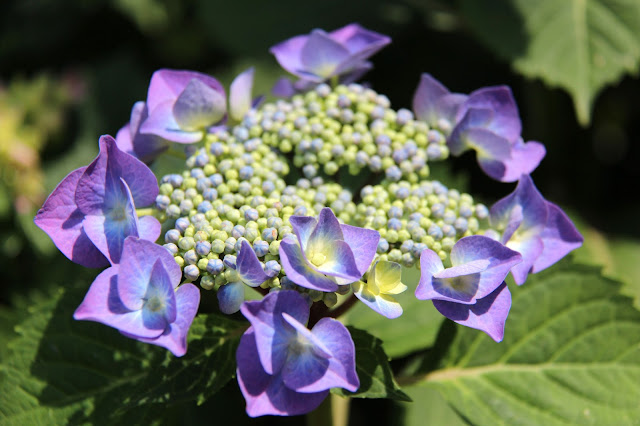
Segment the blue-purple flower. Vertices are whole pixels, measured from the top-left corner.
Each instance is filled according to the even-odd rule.
[[[377,231],[346,225],[341,225],[330,208],[323,208],[317,219],[306,216],[291,216],[289,220],[297,238],[285,238],[280,245],[279,252],[282,266],[288,278],[296,284],[306,288],[328,292],[336,291],[339,285],[349,284],[358,281],[369,268],[375,255],[380,236]]]
[[[381,34],[366,29],[357,24],[350,24],[335,31],[328,33],[320,29],[315,29],[308,35],[300,35],[289,39],[274,46],[270,50],[283,68],[300,79],[286,91],[278,90],[282,95],[291,94],[297,90],[305,90],[312,86],[326,81],[334,77],[339,77],[341,82],[348,83],[355,81],[370,69],[372,65],[367,59],[392,41],[390,38]]]
[[[144,134],[139,131],[142,124],[148,117],[149,112],[145,101],[139,101],[134,104],[131,112],[130,121],[117,132],[116,141],[119,149],[127,153],[136,157],[146,163],[151,163],[156,157],[169,148],[171,142],[159,136],[152,134]]]
[[[124,241],[127,236],[134,236],[154,242],[160,235],[160,223],[152,216],[137,217],[135,206],[146,206],[153,203],[158,192],[157,180],[149,168],[134,157],[119,150],[113,137],[103,135],[100,139],[100,153],[90,165],[76,170],[67,176],[51,194],[35,217],[34,222],[49,235],[60,251],[71,260],[84,266],[99,267],[119,263]]]
[[[194,143],[202,140],[208,127],[220,122],[227,112],[226,97],[223,86],[213,77],[193,71],[161,69],[155,72],[151,79],[146,102],[148,115],[140,125],[139,133],[154,135],[173,142],[182,143]]]
[[[535,186],[529,175],[522,175],[514,192],[494,204],[490,210],[490,221],[492,225],[503,232],[500,241],[508,247],[522,254],[523,260],[521,264],[515,266],[512,271],[515,282],[520,285],[524,283],[529,273],[536,273],[550,266],[562,258],[571,251],[581,246],[583,238],[563,211],[556,205],[545,200]]]
[[[198,309],[200,293],[194,284],[184,284],[178,287],[182,274],[172,255],[164,248],[151,242],[130,236],[125,240],[120,264],[114,265],[104,271],[95,279],[83,301],[74,314],[74,319],[95,321],[114,327],[127,336],[138,340],[167,348],[177,357],[186,354],[188,330]]]
[[[538,165],[546,153],[544,146],[537,142],[524,142],[521,137],[521,123],[516,103],[510,89],[505,86],[488,87],[474,91],[469,96],[450,93],[448,89],[430,75],[424,73],[413,98],[413,108],[417,118],[441,130],[447,137],[447,143],[452,154],[457,156],[470,149],[475,150],[478,162],[483,171],[492,178],[505,182],[517,181],[522,174],[530,174]]]
[[[445,269],[439,255],[428,249],[423,251],[420,258],[421,276],[415,294],[419,300],[432,300],[437,310],[446,317],[460,324],[483,331],[497,342],[502,340],[504,333],[504,326],[511,304],[511,296],[504,280],[511,269],[523,260],[521,255],[496,241],[484,236],[469,236],[459,240],[452,249],[450,256],[452,266]]]
[[[228,266],[235,270],[234,280],[219,288],[217,295],[220,309],[223,313],[230,314],[237,312],[244,300],[244,286],[245,284],[251,287],[258,287],[270,278],[265,272],[255,252],[249,243],[243,239],[235,264],[228,264]]]
[[[338,321],[331,318],[322,318],[310,331],[306,326],[309,316],[309,305],[301,295],[294,291],[283,290],[270,293],[260,301],[246,301],[240,310],[252,324],[242,337],[236,354],[238,382],[246,401],[246,411],[252,417],[267,415],[296,415],[308,413],[316,408],[328,394],[330,388],[339,387],[355,392],[360,385],[355,368],[355,347],[348,330]]]

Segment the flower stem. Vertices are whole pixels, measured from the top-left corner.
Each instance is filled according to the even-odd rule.
[[[339,76],[336,75],[331,77],[330,82],[331,87],[334,88],[338,86],[339,82]]]
[[[356,296],[352,293],[348,299],[334,309],[328,312],[327,316],[333,318],[337,318],[347,312],[358,300]]]

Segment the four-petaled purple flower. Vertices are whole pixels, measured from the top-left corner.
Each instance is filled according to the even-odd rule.
[[[243,239],[235,264],[229,264],[227,265],[236,271],[232,281],[220,287],[217,294],[220,309],[223,313],[230,314],[237,312],[244,300],[244,284],[253,287],[258,287],[270,278],[265,272],[255,252],[249,243]]]
[[[129,237],[125,240],[122,255],[122,262],[105,270],[95,279],[83,301],[74,314],[74,319],[95,321],[114,327],[127,336],[138,340],[167,348],[177,357],[186,354],[188,330],[198,309],[200,293],[194,284],[184,284],[178,287],[182,274],[172,255],[164,248],[154,243],[134,237]]]
[[[470,149],[475,150],[480,167],[490,177],[503,182],[512,182],[518,180],[521,174],[530,174],[538,165],[546,153],[544,145],[533,141],[525,143],[521,137],[521,123],[517,107],[510,89],[506,86],[488,87],[474,91],[468,96],[450,93],[444,86],[428,74],[423,74],[413,100],[413,106],[416,117],[441,130],[447,135],[447,143],[452,154],[457,156]]]
[[[428,249],[423,251],[420,258],[421,276],[415,294],[419,300],[431,300],[438,311],[448,318],[460,324],[483,331],[497,342],[502,340],[504,333],[504,326],[511,304],[511,296],[504,280],[512,267],[522,261],[521,255],[496,241],[484,236],[470,236],[460,239],[454,246],[450,255],[452,267],[445,269],[439,255]]]
[[[330,388],[339,387],[355,392],[360,385],[355,368],[355,348],[349,332],[340,322],[331,318],[322,318],[310,331],[306,326],[309,316],[309,306],[303,297],[295,291],[283,290],[268,294],[262,301],[246,301],[240,310],[252,324],[242,337],[236,354],[238,382],[246,401],[246,411],[252,417],[267,415],[296,415],[308,413],[316,408],[328,394]]]
[[[249,68],[236,77],[230,87],[228,114],[223,87],[217,80],[210,76],[192,71],[171,70],[163,69],[153,73],[146,103],[142,101],[136,102],[133,107],[130,120],[118,133],[116,139],[120,149],[148,163],[152,162],[155,158],[168,148],[171,142],[188,144],[200,141],[208,129],[240,122],[246,113],[260,102],[262,97],[252,99],[252,91],[254,76],[254,68]]]
[[[348,225],[341,225],[330,208],[323,208],[317,219],[305,216],[291,216],[289,220],[297,238],[286,238],[281,242],[279,250],[281,264],[288,278],[296,284],[306,288],[328,292],[336,291],[339,285],[349,284],[358,281],[369,268],[375,255],[380,235],[377,231]]]
[[[550,266],[562,258],[571,251],[582,245],[583,238],[566,214],[556,205],[545,200],[535,186],[529,175],[522,175],[514,192],[494,204],[490,210],[490,221],[492,226],[502,230],[501,242],[510,248],[522,254],[523,262],[513,268],[512,272],[515,282],[520,285],[524,283],[529,273],[536,273]]]
[[[152,76],[148,92],[146,104],[148,111],[148,116],[142,123],[140,127],[140,133],[155,135],[170,141],[180,143],[192,143],[201,141],[208,127],[220,122],[226,113],[226,97],[224,88],[216,79],[208,75],[191,71],[162,69],[155,72]]]
[[[119,150],[112,136],[102,136],[99,141],[100,153],[90,165],[73,171],[53,191],[35,217],[34,222],[49,235],[61,252],[71,260],[84,266],[93,267],[101,267],[120,262],[123,243],[127,236],[134,236],[154,242],[160,235],[160,226],[158,220],[151,216],[137,217],[135,206],[146,206],[153,203],[158,192],[157,180],[151,170],[136,158]]]
[[[305,90],[334,77],[339,78],[342,83],[349,83],[358,79],[373,66],[367,59],[389,43],[392,39],[381,34],[366,29],[357,24],[351,24],[329,33],[319,29],[313,30],[310,35],[301,35],[291,38],[272,47],[270,51],[285,70],[300,78],[294,85],[286,78],[277,83],[275,91],[281,96],[289,96],[297,91]]]

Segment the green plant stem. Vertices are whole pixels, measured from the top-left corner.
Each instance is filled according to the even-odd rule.
[[[155,209],[151,208],[142,208],[140,209],[136,209],[136,213],[138,217],[147,216],[153,216],[155,211]]]

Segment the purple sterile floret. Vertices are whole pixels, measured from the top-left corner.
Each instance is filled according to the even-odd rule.
[[[251,287],[258,287],[270,278],[265,272],[255,252],[249,243],[244,239],[234,265],[229,265],[237,273],[238,281],[231,282],[220,287],[217,294],[220,309],[223,313],[230,314],[237,312],[244,300],[244,286],[245,284]]]
[[[84,218],[83,226],[86,233],[93,243],[112,264],[119,262],[124,239],[130,235],[153,241],[159,237],[160,225],[156,218],[148,216],[138,219],[135,212],[135,205],[144,206],[152,204],[158,193],[158,186],[155,176],[146,165],[134,157],[119,150],[114,139],[109,136],[102,136],[100,140],[100,154],[85,170],[78,182],[75,194],[75,201]]]
[[[152,134],[173,142],[184,143],[193,143],[201,140],[207,128],[221,121],[226,112],[226,96],[223,86],[213,77],[193,71],[161,69],[155,72],[152,77],[148,92],[146,105],[148,110],[148,116],[139,129],[142,134]]]
[[[447,136],[456,122],[457,112],[461,105],[468,97],[462,94],[452,93],[443,85],[437,80],[427,73],[423,73],[413,98],[413,111],[418,119],[425,122],[431,126],[440,128]]]
[[[116,136],[116,141],[119,149],[127,153],[136,157],[147,164],[151,163],[155,158],[169,148],[170,141],[152,134],[146,134],[140,133],[140,126],[148,117],[148,109],[146,103],[142,101],[138,101],[133,106],[129,123],[120,129]]]
[[[483,236],[471,236],[460,239],[454,246],[450,255],[452,267],[445,269],[441,259],[436,253],[428,249],[423,251],[420,260],[422,274],[415,293],[419,300],[433,300],[436,307],[442,314],[461,324],[484,331],[497,341],[502,339],[504,324],[510,305],[510,296],[506,296],[508,289],[501,286],[510,270],[523,260],[519,253],[508,248],[499,242]]]
[[[100,153],[89,166],[76,170],[66,177],[51,194],[35,217],[34,222],[50,236],[58,248],[72,261],[90,267],[100,267],[119,262],[124,239],[130,234],[153,242],[160,236],[160,223],[153,217],[136,218],[135,205],[144,206],[153,203],[158,193],[158,185],[155,177],[148,167],[134,157],[119,150],[113,138],[109,136],[102,136],[100,140]]]
[[[246,401],[247,413],[253,417],[264,415],[295,415],[307,413],[315,409],[327,395],[330,388],[341,387],[351,391],[358,390],[359,382],[355,368],[355,348],[348,330],[339,322],[331,318],[323,318],[310,331],[305,325],[309,316],[309,306],[303,297],[295,291],[284,290],[268,294],[262,301],[246,301],[240,310],[252,324],[242,338],[236,354],[238,382]]]
[[[270,51],[285,70],[301,79],[292,86],[287,86],[288,91],[303,90],[309,87],[309,83],[318,84],[330,78],[339,76],[343,83],[353,82],[361,76],[373,66],[366,60],[389,43],[391,38],[366,29],[357,24],[350,24],[330,33],[318,29],[314,30],[308,35],[302,35],[291,38],[272,47]],[[280,81],[280,85],[286,84]]]
[[[570,220],[558,206],[545,200],[535,186],[529,175],[522,175],[514,192],[494,204],[490,210],[490,221],[492,226],[502,230],[501,242],[510,248],[522,254],[523,262],[512,269],[514,279],[519,286],[524,283],[529,273],[536,273],[552,265],[574,249],[581,246],[583,238]]]
[[[141,341],[165,347],[177,356],[182,356],[186,351],[186,341],[188,330],[198,309],[200,294],[198,289],[192,284],[184,284],[176,289],[180,281],[181,271],[171,255],[166,249],[149,241],[130,236],[125,239],[121,262],[105,270],[95,279],[83,301],[74,313],[74,319],[95,321],[114,327],[127,336]]]
[[[292,281],[301,286],[321,291],[336,291],[339,285],[348,284],[359,280],[368,269],[375,255],[380,236],[377,231],[340,224],[330,208],[323,208],[317,219],[303,216],[291,216],[289,220],[297,239],[285,238],[280,245],[280,259],[286,274]]]
[[[520,136],[521,130],[521,123],[516,104],[510,89],[505,86],[498,86],[480,89],[470,94],[468,98],[460,105],[456,113],[455,126],[447,140],[448,145],[452,155],[459,155],[469,149],[475,150],[479,164],[483,171],[492,178],[504,182],[510,182],[518,180],[521,174],[530,174],[538,165],[545,155],[546,151],[543,145],[533,141],[525,143]]]

